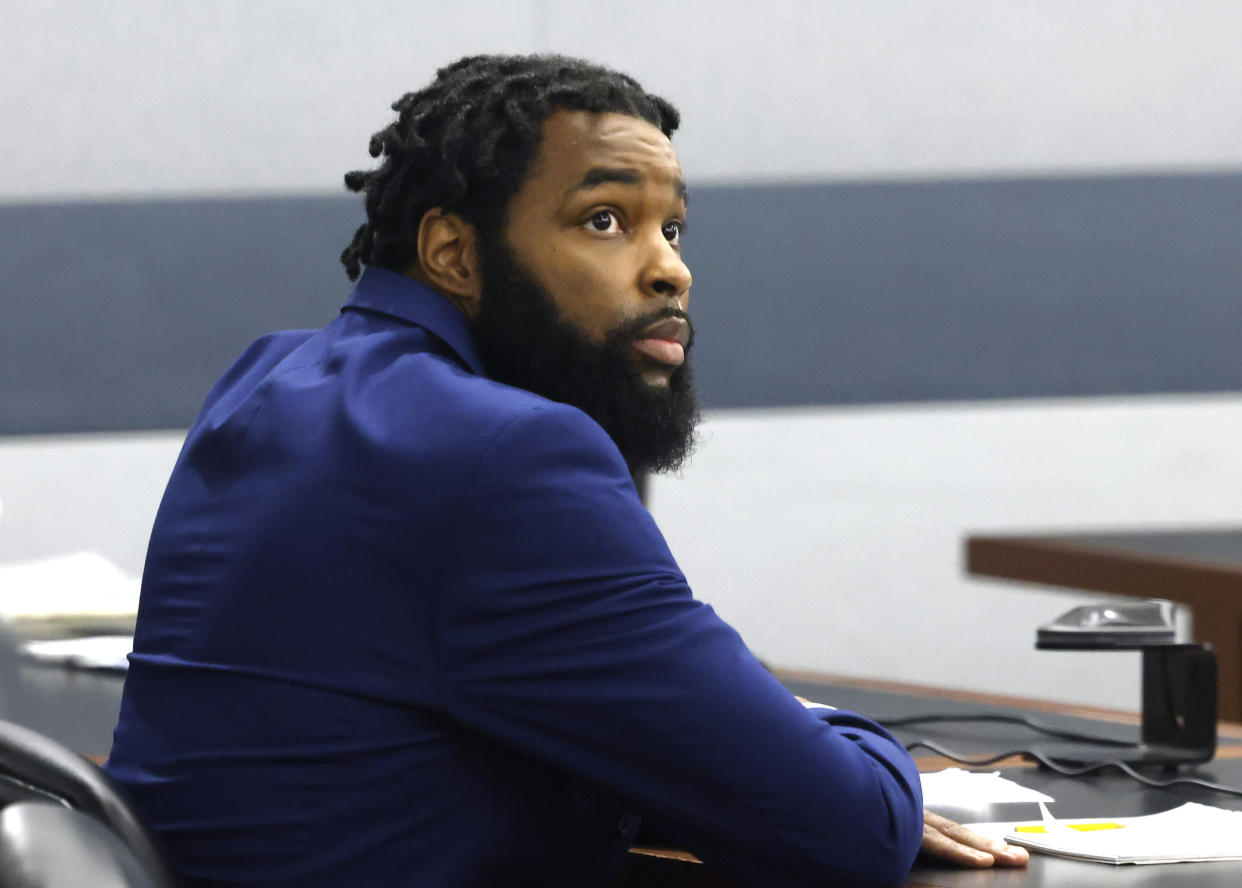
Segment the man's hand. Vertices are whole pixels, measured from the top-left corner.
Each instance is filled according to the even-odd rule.
[[[948,863],[961,866],[981,868],[995,866],[1024,866],[1030,858],[1026,849],[982,836],[948,819],[925,810],[925,821],[923,837],[919,858],[925,862]]]

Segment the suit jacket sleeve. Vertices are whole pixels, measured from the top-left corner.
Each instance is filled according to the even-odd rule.
[[[464,725],[619,794],[706,861],[747,884],[802,885],[840,878],[852,884],[887,884],[904,877],[921,841],[922,815],[918,773],[906,751],[878,726],[848,711],[807,710],[756,661],[735,631],[692,595],[656,526],[638,499],[623,461],[601,428],[577,410],[551,404],[529,410],[507,424],[485,450],[453,520],[453,541],[437,606],[437,659],[447,689],[444,707]]]

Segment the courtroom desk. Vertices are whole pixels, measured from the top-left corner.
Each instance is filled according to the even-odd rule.
[[[1113,888],[1150,888],[1154,886],[1174,886],[1190,888],[1223,888],[1242,884],[1242,862],[1233,861],[1135,866],[1088,863],[1033,853],[1026,869],[974,871],[918,864],[911,870],[907,885],[943,888],[1067,888],[1106,886]],[[1084,778],[1067,778],[1035,768],[1004,770],[1005,776],[1052,796],[1057,801],[1049,806],[1057,818],[1133,816],[1158,813],[1191,801],[1242,811],[1242,799],[1189,788],[1156,789],[1145,787],[1119,773],[1103,773]],[[1242,759],[1233,758],[1215,761],[1195,770],[1195,776],[1242,788]],[[1038,806],[1010,804],[978,810],[977,822],[1041,819]]]
[[[1138,866],[1091,863],[1032,853],[1027,867],[974,870],[916,862],[904,883],[907,888],[1074,888],[1151,888],[1169,886],[1192,888],[1233,888],[1242,883],[1242,862],[1234,861]],[[1119,774],[1100,774],[1085,778],[1066,778],[1035,768],[1002,769],[1004,775],[1057,799],[1050,807],[1059,818],[1133,816],[1158,813],[1191,801],[1242,811],[1242,800],[1195,789],[1151,789]],[[732,883],[691,859],[665,859],[633,855],[622,888],[737,888]],[[1036,804],[1006,804],[976,809],[968,820],[975,822],[1041,820]],[[1242,788],[1242,759],[1234,758],[1212,763],[1194,772],[1199,776]],[[959,811],[947,811],[946,816],[961,816]]]
[[[113,731],[119,711],[125,673],[90,671],[37,664],[20,659],[11,640],[0,634],[0,718],[17,723],[46,735],[97,762],[102,762],[110,751]]]
[[[986,693],[776,668],[773,673],[795,694],[840,708],[855,711],[883,724],[888,721],[918,715],[990,715],[1026,717],[1052,728],[1082,732],[1120,742],[1138,743],[1140,733],[1138,712]],[[892,729],[895,736],[905,744],[924,737],[974,759],[1013,750],[1033,747],[1052,756],[1082,743],[1043,736],[1022,725],[964,721],[937,723]],[[1217,756],[1242,758],[1242,724],[1219,723]],[[924,771],[951,765],[931,752],[915,750],[913,754]],[[1135,659],[1136,683],[1140,663]]]
[[[1138,739],[1138,713],[980,693],[777,669],[773,672],[790,690],[805,697],[858,712],[880,721],[923,714],[1024,715],[1056,728],[1077,730],[1126,742]],[[1113,867],[1034,854],[1027,868],[974,870],[916,864],[905,884],[911,888],[1045,888],[1049,886],[1197,886],[1217,888],[1242,884],[1242,862]],[[1191,800],[1242,811],[1242,800],[1195,789],[1145,787],[1119,773],[1106,772],[1079,778],[1065,778],[1015,758],[980,770],[1001,770],[1014,781],[1042,790],[1057,800],[1050,808],[1062,818],[1122,816],[1157,813]],[[894,729],[894,734],[905,743],[924,736],[965,755],[981,757],[1033,746],[1053,755],[1066,741],[1038,737],[1031,729],[1015,725],[963,722]],[[732,884],[684,852],[664,849],[648,849],[632,854],[622,888],[732,888]],[[1217,760],[1170,775],[1155,770],[1153,777],[1194,776],[1242,788],[1242,724],[1221,724]],[[940,813],[963,822],[978,822],[1041,819],[1035,804],[1012,804],[969,809],[935,809]],[[921,771],[932,771],[958,764],[914,751]]]
[[[886,682],[776,670],[777,675],[794,693],[883,720],[916,714],[949,712],[1027,714],[1054,726],[1076,728],[1122,740],[1137,737],[1137,716],[1133,713]],[[0,716],[34,728],[98,760],[108,752],[123,682],[121,674],[96,673],[23,663],[0,643]],[[1218,886],[1242,884],[1242,863],[1186,864],[1152,867],[1111,867],[1034,855],[1028,869],[975,871],[917,865],[907,885],[952,888],[1001,888],[1086,885],[1131,886],[1175,885]],[[1152,790],[1110,773],[1072,781],[1029,766],[1005,770],[1022,784],[1042,789],[1058,800],[1052,809],[1059,817],[1118,816],[1159,812],[1191,799],[1242,810],[1242,800],[1177,789]],[[1004,725],[964,723],[895,730],[903,742],[922,734],[970,755],[983,755],[1031,745],[1036,740],[1028,729]],[[684,853],[661,858],[632,855],[624,885],[646,888],[731,888],[731,883]],[[1219,758],[1192,773],[1242,787],[1242,726],[1223,724]],[[1007,806],[997,810],[945,811],[946,815],[965,820],[1038,819],[1036,806]],[[949,764],[932,756],[917,755],[922,770],[936,770]],[[1038,740],[1040,747],[1054,752],[1058,741]]]
[[[1107,533],[1065,533],[1027,536],[971,535],[966,541],[966,567],[970,574],[1144,598],[1164,598],[1189,606],[1193,615],[1195,641],[1212,645],[1219,665],[1218,716],[1227,721],[1242,721],[1242,529],[1202,530]]]

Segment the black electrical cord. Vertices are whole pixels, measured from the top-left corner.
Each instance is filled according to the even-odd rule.
[[[883,720],[879,724],[888,729],[901,728],[909,725],[945,722],[995,722],[1021,725],[1046,735],[1062,739],[1107,746],[1125,747],[1134,745],[1134,741],[1124,741],[1054,727],[1025,716],[994,714],[933,714]]]
[[[1116,768],[1142,784],[1155,788],[1167,788],[1177,786],[1191,786],[1231,796],[1242,797],[1242,789],[1227,786],[1196,778],[1183,777],[1166,780],[1157,780],[1139,772],[1126,763],[1118,761],[1100,761],[1074,767],[1060,763],[1039,750],[1025,749],[1012,750],[981,759],[969,757],[948,749],[932,741],[920,739],[904,745],[908,752],[916,748],[925,748],[953,761],[970,766],[979,767],[986,766],[1014,756],[1020,756],[1030,758],[1052,771],[1065,777],[1076,777],[1112,767]]]

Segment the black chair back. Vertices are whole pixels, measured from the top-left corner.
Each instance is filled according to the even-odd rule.
[[[149,876],[149,884],[157,888],[170,888],[175,884],[149,832],[132,809],[115,783],[95,765],[50,738],[11,722],[0,721],[0,803],[17,808],[21,802],[34,801],[48,803],[41,807],[72,809],[95,820],[113,834]],[[35,822],[52,821],[66,829],[79,820],[22,808],[14,816],[33,818]],[[83,842],[94,841],[84,837]]]
[[[118,837],[92,816],[55,803],[44,801],[24,801],[8,805],[0,813],[0,888],[154,888],[160,886]]]

